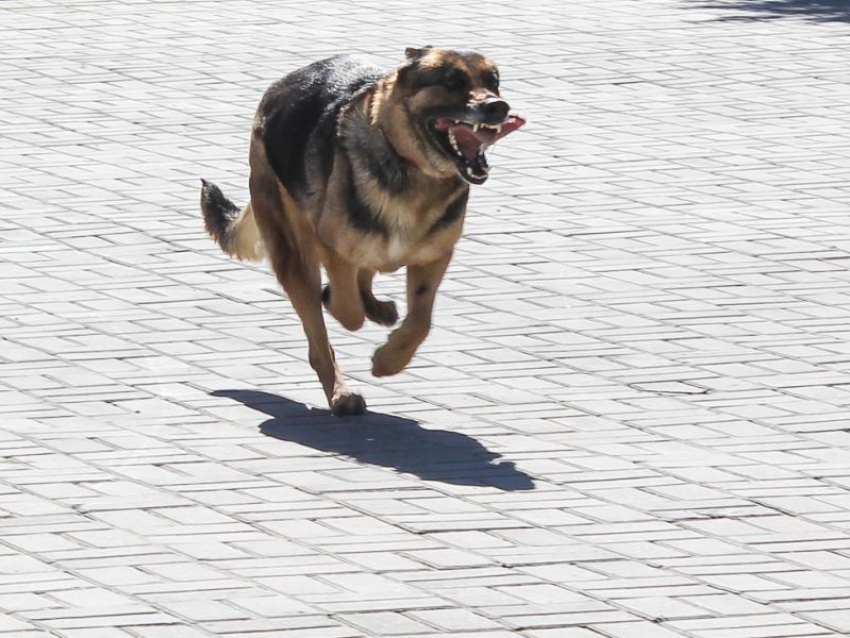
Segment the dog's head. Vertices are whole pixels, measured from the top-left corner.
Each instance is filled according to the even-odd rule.
[[[525,124],[524,118],[510,113],[510,105],[500,97],[498,68],[489,58],[476,52],[458,51],[426,47],[421,49],[407,48],[405,62],[398,70],[394,89],[416,134],[420,154],[438,174],[449,175],[455,172],[469,183],[480,184],[487,180],[489,170],[485,152],[494,143]]]

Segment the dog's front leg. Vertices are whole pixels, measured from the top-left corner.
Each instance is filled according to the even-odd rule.
[[[408,313],[400,327],[391,334],[386,344],[374,352],[372,372],[374,376],[386,376],[398,373],[409,363],[418,348],[430,331],[433,305],[437,290],[452,256],[450,252],[444,257],[424,265],[407,266],[407,287]]]
[[[338,320],[347,330],[355,331],[362,327],[366,317],[366,313],[358,282],[358,268],[343,258],[330,248],[322,246],[320,249],[322,261],[328,276],[329,283],[323,291],[322,298],[325,306],[332,316]]]
[[[393,326],[398,320],[398,312],[395,303],[390,300],[380,300],[375,297],[372,290],[372,283],[375,273],[373,270],[361,268],[358,274],[358,281],[360,292],[367,318],[376,323],[386,326]]]

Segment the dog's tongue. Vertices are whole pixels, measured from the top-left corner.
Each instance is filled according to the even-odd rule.
[[[444,126],[454,135],[459,149],[467,160],[472,160],[481,152],[502,138],[521,127],[525,124],[525,120],[517,115],[510,115],[506,122],[502,124],[500,130],[481,126],[477,131],[471,125],[447,120]],[[443,121],[438,123],[438,127],[442,128]]]

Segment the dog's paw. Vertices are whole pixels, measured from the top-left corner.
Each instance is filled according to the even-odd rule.
[[[366,403],[363,397],[358,394],[352,393],[337,397],[332,401],[331,410],[334,416],[350,416],[363,414],[366,409]]]
[[[401,372],[410,360],[410,357],[405,355],[397,350],[389,347],[385,345],[376,350],[372,358],[372,374],[376,377],[390,376]]]
[[[374,298],[366,307],[366,314],[369,319],[377,324],[389,327],[397,323],[399,316],[396,305],[393,301],[380,301]]]

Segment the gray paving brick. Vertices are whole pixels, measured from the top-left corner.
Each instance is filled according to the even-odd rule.
[[[430,633],[429,627],[398,613],[384,612],[343,615],[343,619],[366,631],[371,635],[381,636],[386,635],[407,635],[416,633],[425,634]]]
[[[479,614],[460,609],[450,609],[446,610],[411,611],[409,615],[422,620],[444,631],[476,631],[488,629],[497,629],[499,624]]]
[[[846,58],[848,13],[840,3],[716,2],[432,3],[365,2],[67,3],[14,0],[1,5],[0,226],[0,634],[17,638],[234,637],[668,638],[824,638],[846,634],[850,565],[848,280]],[[378,415],[344,426],[326,417],[299,326],[266,266],[229,261],[204,234],[197,209],[197,177],[216,180],[239,202],[247,200],[247,131],[265,86],[287,71],[334,52],[365,51],[390,64],[416,42],[480,48],[500,62],[506,95],[528,118],[528,127],[493,154],[493,177],[472,196],[465,232],[439,297],[434,330],[405,374],[377,381],[369,374],[369,356],[386,332],[371,325],[352,335],[329,323],[338,358]],[[380,294],[403,298],[404,281],[399,272],[378,278]]]

